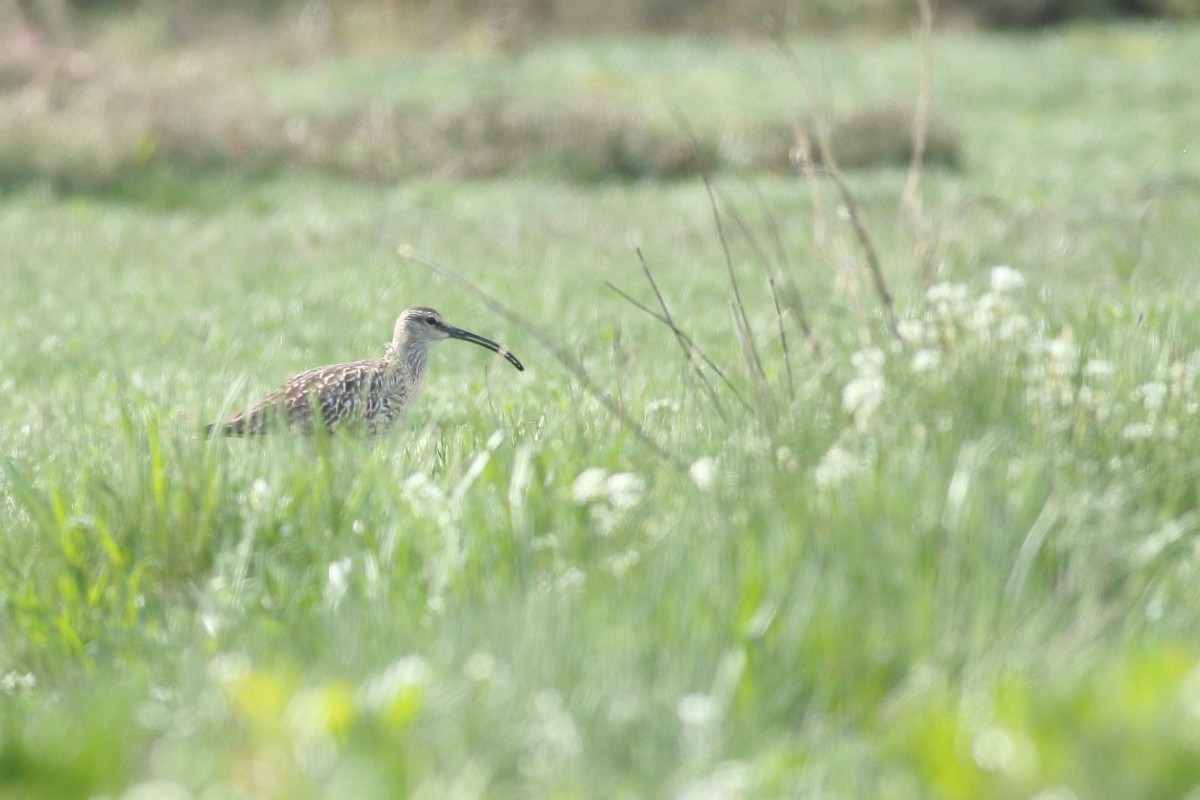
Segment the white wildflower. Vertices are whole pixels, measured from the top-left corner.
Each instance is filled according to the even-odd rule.
[[[614,577],[621,578],[633,567],[637,565],[641,560],[641,554],[637,549],[632,549],[611,557],[606,560],[606,566],[609,571]]]
[[[0,693],[11,695],[17,695],[28,696],[37,686],[37,680],[35,675],[31,673],[23,673],[11,671],[0,677]]]
[[[241,652],[218,653],[208,664],[208,674],[217,684],[225,685],[233,683],[243,679],[251,673],[252,665],[248,656]]]
[[[467,659],[463,667],[463,673],[470,680],[477,683],[486,683],[491,681],[497,676],[497,663],[495,657],[485,651],[477,651]]]
[[[603,468],[593,467],[584,470],[576,478],[572,486],[572,496],[576,505],[585,505],[604,498],[606,494],[606,485],[607,473]]]
[[[1018,313],[1009,313],[1000,323],[996,331],[996,335],[999,340],[1009,342],[1021,340],[1027,338],[1032,329],[1032,325],[1026,317]]]
[[[720,702],[710,694],[700,693],[692,693],[684,696],[678,701],[677,710],[681,725],[682,748],[687,759],[698,762],[707,760],[719,745],[719,741],[723,710]]]
[[[1200,720],[1200,665],[1193,666],[1181,682],[1179,692],[1183,707],[1194,720]]]
[[[1164,384],[1160,382],[1150,382],[1140,386],[1135,390],[1135,394],[1139,396],[1146,411],[1153,413],[1161,410],[1163,406],[1168,393],[1168,387]]]
[[[1135,441],[1148,439],[1154,434],[1154,427],[1150,423],[1144,422],[1128,424],[1124,429],[1122,434],[1123,438],[1129,441]]]
[[[843,407],[853,418],[860,427],[864,426],[883,402],[884,381],[882,369],[886,359],[885,355],[877,348],[867,348],[852,354],[851,361],[859,376],[847,383],[842,392]]]
[[[973,742],[972,753],[977,764],[982,768],[989,771],[1006,773],[1010,775],[1027,775],[1036,765],[1037,755],[1035,747],[1025,735],[1019,732],[1011,732],[997,726],[991,726],[979,733]]]
[[[706,489],[710,487],[715,483],[718,473],[718,463],[716,459],[712,457],[706,456],[700,458],[693,462],[689,469],[689,474],[696,486],[702,489]]]
[[[581,569],[573,566],[565,570],[562,574],[558,576],[555,582],[556,589],[560,592],[566,594],[577,594],[582,588],[587,578]]]
[[[910,371],[915,374],[921,374],[933,371],[940,365],[941,360],[941,356],[938,351],[930,349],[922,349],[915,352],[910,363]]]
[[[657,398],[650,401],[646,404],[645,411],[648,415],[659,411],[665,411],[671,413],[678,413],[681,407],[678,401],[671,398]]]
[[[854,353],[851,357],[851,363],[860,376],[872,376],[880,374],[886,358],[883,352],[877,348],[867,348]]]
[[[255,479],[248,493],[247,498],[250,508],[256,512],[260,512],[269,508],[272,494],[272,490],[270,485],[267,481],[260,477]]]
[[[418,696],[433,677],[433,669],[427,660],[421,655],[414,654],[400,658],[380,673],[366,681],[358,693],[360,703],[367,708],[373,710],[383,709],[406,695]]]
[[[990,292],[982,295],[977,299],[972,309],[969,321],[970,328],[978,335],[987,337],[1007,312],[1007,305],[1005,300],[998,295]]]
[[[598,502],[591,504],[588,508],[588,515],[596,531],[600,536],[607,537],[614,531],[620,519],[620,513],[607,503]]]
[[[912,344],[919,344],[933,338],[926,323],[919,319],[903,319],[898,322],[897,326],[900,333],[905,342]]]
[[[1077,396],[1078,400],[1081,405],[1087,408],[1095,409],[1101,406],[1105,401],[1105,394],[1099,391],[1096,391],[1086,385],[1079,388]]]
[[[754,781],[752,768],[744,761],[724,761],[719,764],[713,772],[683,786],[676,795],[679,800],[741,800],[754,795]]]
[[[552,690],[543,690],[534,697],[534,719],[529,732],[531,748],[520,764],[521,771],[529,775],[545,777],[559,773],[583,753],[584,743],[581,733],[558,693]]]
[[[439,510],[444,504],[444,494],[440,486],[435,483],[424,472],[418,472],[409,476],[402,485],[401,493],[405,500],[412,508],[420,513],[428,514]]]
[[[328,690],[321,687],[300,688],[291,696],[283,716],[295,739],[294,743],[300,754],[299,759],[311,766],[314,761],[324,766],[334,759],[336,749],[331,734],[337,712]]]
[[[992,268],[990,272],[990,290],[998,295],[1012,294],[1022,288],[1025,284],[1025,279],[1021,272],[1006,265],[1001,265]]]
[[[1078,356],[1078,350],[1076,346],[1067,335],[1060,335],[1059,337],[1043,342],[1042,349],[1052,366],[1051,373],[1059,375],[1069,375],[1073,373]]]
[[[1115,372],[1115,368],[1111,361],[1099,359],[1090,359],[1085,364],[1083,370],[1083,375],[1087,378],[1098,380],[1106,379],[1112,376]]]
[[[814,481],[819,488],[827,488],[838,484],[862,470],[865,466],[865,461],[836,444],[827,451],[814,471]]]
[[[702,693],[692,693],[681,697],[677,705],[677,713],[682,723],[686,726],[710,726],[720,721],[721,715],[720,704],[711,695]]]
[[[608,477],[605,487],[609,502],[614,508],[621,509],[631,508],[639,504],[645,489],[645,482],[639,475],[627,472],[614,474]]]
[[[1045,789],[1032,796],[1031,800],[1079,800],[1079,795],[1066,785],[1058,784]]]
[[[968,292],[966,285],[945,282],[933,285],[926,291],[926,304],[935,312],[942,316],[961,317],[967,306]]]
[[[165,779],[151,779],[134,784],[125,790],[120,796],[120,800],[191,800],[194,796],[187,787],[180,783]]]
[[[353,563],[349,557],[344,557],[330,563],[327,570],[328,579],[324,591],[325,602],[331,607],[336,608],[347,593],[349,585],[349,577]]]
[[[847,383],[842,392],[842,402],[844,410],[851,415],[860,427],[864,426],[881,406],[883,401],[885,384],[882,376],[873,376],[859,377]]]

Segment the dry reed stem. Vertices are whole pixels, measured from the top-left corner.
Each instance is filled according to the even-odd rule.
[[[610,282],[606,282],[606,286],[612,291],[638,309],[671,328],[676,336],[699,356],[706,366],[713,370],[741,405],[748,411],[753,412],[752,408],[726,374],[688,334],[658,312],[646,306]]]
[[[790,353],[783,314],[778,293],[776,280],[772,277],[768,280],[777,319],[780,341],[785,363],[788,385],[789,398],[795,400],[795,385]]]
[[[716,411],[723,421],[729,421],[720,403],[714,388],[696,360],[694,352],[695,348],[690,338],[676,325],[665,300],[661,293],[640,247],[635,249],[644,274],[657,300],[662,311],[661,319],[672,331],[676,340],[689,364],[700,379],[707,392]],[[610,288],[616,288],[609,284]]]
[[[838,190],[846,209],[849,222],[862,251],[868,272],[872,279],[873,286],[885,310],[886,320],[890,331],[897,341],[904,345],[904,339],[899,330],[892,296],[887,287],[873,242],[861,218],[858,205],[851,191],[838,171],[835,169],[822,171]]]
[[[709,172],[705,170],[700,173],[704,184],[727,268],[727,272],[736,303],[737,309],[747,333],[749,346],[749,355],[748,362],[752,364],[756,370],[762,387],[768,387],[768,380],[758,350],[750,333],[750,324],[735,273],[731,251]],[[673,113],[677,121],[687,134],[693,150],[699,150],[699,138],[685,116],[676,108]]]
[[[917,101],[911,128],[912,152],[901,202],[904,215],[914,232],[915,241],[914,254],[923,286],[927,288],[933,283],[933,256],[937,249],[936,234],[930,235],[931,224],[924,212],[922,182],[928,137],[928,126],[932,94],[932,40],[934,20],[934,10],[931,0],[917,0],[919,19],[917,34],[920,57],[920,71]]]
[[[824,177],[832,183],[839,192],[851,226],[863,255],[867,271],[871,278],[873,287],[884,309],[887,326],[895,339],[903,345],[904,339],[898,327],[893,300],[883,275],[875,248],[859,212],[859,206],[837,167],[835,154],[829,138],[828,126],[818,126],[816,138],[822,166],[818,167],[813,163],[811,155],[806,144],[799,147],[805,175],[810,178]],[[804,78],[804,70],[794,50],[782,35],[776,35],[776,45],[812,103],[814,95]]]
[[[834,253],[830,245],[826,221],[829,216],[825,210],[824,193],[820,182],[821,170],[813,157],[813,146],[815,142],[824,164],[836,167],[836,156],[829,139],[830,124],[822,109],[826,107],[807,80],[804,68],[798,56],[780,30],[775,32],[775,45],[793,74],[811,108],[816,109],[811,132],[799,119],[795,120],[796,142],[791,155],[806,183],[813,211],[811,217],[814,240],[817,251],[840,281],[849,300],[862,320],[865,331],[868,318],[862,304],[859,289],[859,277],[856,271],[848,268]]]
[[[749,349],[748,360],[755,368],[763,385],[767,383],[766,373],[761,361],[757,348],[750,333],[750,326],[747,313],[742,299],[733,264],[732,256],[716,197],[708,173],[702,173],[702,178],[707,192],[717,231],[724,257],[737,311],[747,332]]]
[[[771,268],[769,257],[747,222],[722,192],[721,199],[726,209],[762,262],[767,273],[769,287],[778,313],[780,306],[777,289],[778,277],[783,275],[783,268],[787,263],[787,254],[777,224],[756,184],[751,184],[762,215],[764,225],[771,234],[778,258],[778,267],[774,273]],[[819,357],[821,348],[814,334],[797,290],[793,301],[790,305],[793,313],[813,355]],[[789,358],[787,365],[790,384],[791,366]],[[785,340],[783,346],[786,358],[788,348]],[[781,327],[781,339],[783,335]]]
[[[746,221],[725,195],[721,193],[720,198],[727,212],[733,219],[762,264],[767,276],[769,286],[777,317],[777,321],[788,381],[789,396],[794,399],[794,379],[785,327],[783,323],[782,311],[777,293],[776,279],[771,263],[771,259]],[[786,256],[773,219],[764,208],[768,226],[772,230],[780,255],[780,264],[786,263]],[[757,196],[762,203],[761,193]],[[749,332],[747,327],[747,337]]]

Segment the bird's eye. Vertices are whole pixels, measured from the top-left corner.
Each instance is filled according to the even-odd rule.
[[[428,316],[424,318],[425,323],[429,325],[435,325],[437,321],[435,317],[431,316]]]

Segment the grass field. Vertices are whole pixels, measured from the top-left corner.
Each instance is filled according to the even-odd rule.
[[[1200,27],[1119,27],[1016,37],[947,32],[933,42],[933,103],[961,141],[961,166],[925,172],[925,225],[916,233],[899,209],[906,170],[889,165],[845,173],[893,294],[904,344],[894,341],[832,189],[776,173],[720,170],[714,178],[748,326],[734,322],[731,282],[702,181],[572,180],[543,169],[479,180],[448,176],[365,181],[337,170],[150,169],[85,190],[63,190],[63,164],[11,181],[0,198],[2,413],[0,428],[0,798],[347,798],[1190,797],[1200,788],[1200,330],[1194,286],[1200,248],[1200,107],[1195,69]],[[796,41],[818,110],[770,45],[686,40],[554,44],[520,55],[334,56],[246,68],[229,99],[277,115],[350,114],[382,99],[403,107],[467,106],[492,92],[533,108],[590,89],[627,113],[669,128],[680,113],[703,135],[773,118],[913,100],[920,58],[910,40]],[[381,354],[398,311],[419,303],[511,348],[528,366],[521,375],[481,350],[450,342],[433,351],[427,389],[402,426],[382,441],[203,441],[200,427],[309,366]],[[452,266],[562,346],[629,418],[622,420],[530,334],[455,285],[396,255],[404,242]],[[603,287],[608,280],[654,307],[633,246],[640,246],[677,321],[730,378],[697,378],[669,331]],[[813,355],[786,303],[784,350],[767,275],[795,288],[819,343]],[[935,254],[923,270],[913,252],[932,242]]]

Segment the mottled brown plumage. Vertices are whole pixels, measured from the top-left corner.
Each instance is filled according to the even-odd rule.
[[[208,433],[235,436],[260,435],[283,426],[311,434],[319,423],[330,432],[348,428],[358,428],[372,435],[382,432],[401,415],[423,383],[429,346],[448,337],[479,344],[502,355],[517,369],[523,371],[524,367],[516,357],[495,342],[447,324],[438,311],[425,307],[412,307],[403,312],[397,320],[392,341],[383,357],[315,368],[294,376],[249,408],[207,428]]]

